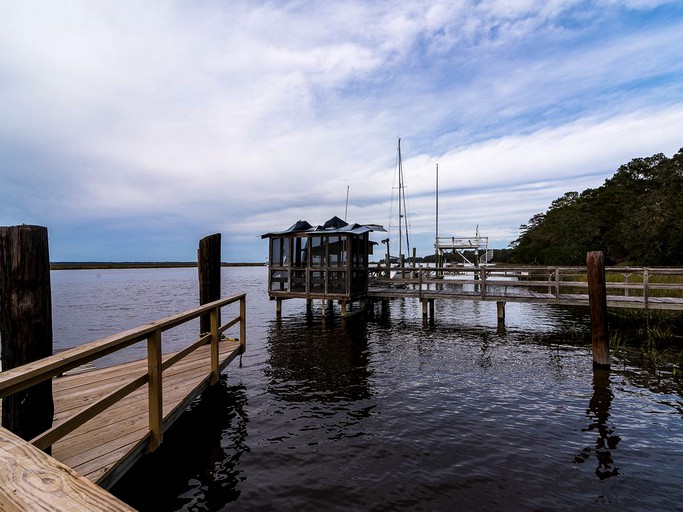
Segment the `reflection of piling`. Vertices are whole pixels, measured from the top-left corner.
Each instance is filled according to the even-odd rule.
[[[587,254],[587,274],[592,343],[593,361],[594,367],[610,368],[609,339],[607,321],[607,312],[606,289],[604,261],[604,254],[600,251],[592,251]]]
[[[615,434],[608,422],[613,395],[610,386],[610,369],[595,367],[593,375],[593,393],[586,413],[590,420],[589,426],[582,431],[597,431],[598,435],[594,449],[597,462],[596,475],[602,480],[619,474],[619,468],[614,466],[612,452],[617,446],[621,439]],[[590,456],[591,448],[585,448],[581,454],[575,457],[575,462],[580,463],[585,462]]]
[[[0,227],[0,336],[2,340],[2,370],[8,370],[52,355],[53,334],[52,329],[50,273],[47,227],[22,225],[9,227]],[[13,394],[2,399],[2,425],[27,441],[52,427],[54,411],[52,392],[52,380],[48,379],[28,389]]]

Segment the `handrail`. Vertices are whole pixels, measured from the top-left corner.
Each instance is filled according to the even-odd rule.
[[[149,388],[149,418],[151,437],[149,443],[150,452],[161,444],[162,403],[162,372],[208,342],[211,342],[211,366],[210,375],[211,383],[216,383],[219,377],[218,345],[221,333],[238,323],[240,324],[240,354],[246,350],[246,294],[242,293],[217,300],[187,311],[79,346],[22,366],[0,372],[0,398],[16,393],[76,367],[145,340],[148,347],[148,369],[123,386],[31,440],[32,444],[42,449],[47,448],[101,412],[147,383]],[[161,333],[208,313],[211,319],[211,332],[205,335],[162,363],[162,340]],[[240,303],[240,314],[219,327],[218,322],[220,308],[236,302]]]
[[[371,285],[410,288],[406,293],[421,298],[426,294],[432,299],[435,292],[429,290],[445,284],[470,286],[458,291],[451,291],[450,295],[471,298],[479,297],[483,300],[504,300],[506,296],[513,300],[523,300],[523,296],[509,293],[516,288],[535,292],[527,294],[530,301],[566,303],[580,303],[587,301],[587,274],[585,266],[501,266],[497,265],[436,267],[430,266],[418,266],[390,267],[389,271],[394,277],[387,277],[387,268],[384,264],[369,268]],[[683,309],[683,268],[659,267],[606,267],[606,287],[610,292],[608,299],[611,306],[668,309]]]

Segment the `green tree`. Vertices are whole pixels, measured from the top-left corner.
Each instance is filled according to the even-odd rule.
[[[635,159],[619,168],[616,173],[597,189],[588,189],[581,193],[568,192],[552,202],[547,212],[535,214],[526,225],[520,226],[520,237],[511,244],[511,261],[526,263],[584,265],[587,251],[603,250],[608,264],[683,265],[683,148],[670,159],[661,154]]]

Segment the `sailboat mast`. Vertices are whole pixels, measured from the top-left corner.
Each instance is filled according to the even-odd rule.
[[[399,158],[400,163],[399,175],[401,184],[399,192],[401,196],[400,200],[403,204],[403,216],[405,221],[404,224],[407,252],[407,258],[410,258],[411,249],[410,246],[408,226],[408,218],[406,202],[405,195],[405,184],[403,179],[402,162]],[[399,148],[399,156],[400,158],[400,146]]]
[[[403,242],[404,230],[405,232],[405,241],[408,253],[410,253],[410,246],[408,230],[409,225],[408,220],[406,203],[405,188],[402,165],[401,140],[399,137],[398,142],[398,160],[397,164],[398,176],[398,257],[400,258],[403,253]],[[393,205],[393,193],[392,195],[392,207]]]
[[[438,268],[439,264],[438,258],[439,256],[438,242],[439,234],[439,176],[439,172],[438,163],[436,163],[436,195],[435,202],[436,206],[435,219],[435,249],[436,265]]]
[[[399,247],[398,256],[400,259],[402,252],[402,206],[403,198],[402,194],[403,186],[402,165],[401,150],[401,140],[399,137],[398,142],[398,166],[399,182],[398,199],[399,219],[398,217],[399,227],[398,231]]]

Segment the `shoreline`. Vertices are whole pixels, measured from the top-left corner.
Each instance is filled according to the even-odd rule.
[[[72,270],[95,269],[124,269],[147,268],[189,268],[198,266],[197,262],[50,262],[50,270]],[[266,266],[266,263],[255,263],[239,262],[235,263],[229,262],[221,262],[221,267],[239,267]]]

